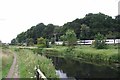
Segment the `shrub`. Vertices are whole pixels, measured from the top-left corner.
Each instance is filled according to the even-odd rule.
[[[37,39],[37,44],[38,48],[42,48],[46,47],[46,40],[43,38],[41,37]]]
[[[95,38],[94,47],[98,49],[103,49],[107,48],[107,45],[105,43],[105,38],[102,34],[98,33]]]

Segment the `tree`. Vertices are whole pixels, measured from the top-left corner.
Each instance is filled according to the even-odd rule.
[[[66,35],[66,39],[68,43],[68,46],[72,46],[75,45],[77,40],[75,32],[72,30],[67,30]]]
[[[46,40],[44,38],[40,37],[41,38],[37,38],[37,44],[38,48],[42,48],[46,47]]]
[[[54,33],[55,41],[58,41],[59,39],[60,31],[60,27],[58,26],[57,25],[54,29]]]
[[[63,35],[59,38],[61,38],[62,41],[63,39],[63,44],[61,45],[65,46],[65,43],[66,37],[67,36]]]
[[[115,44],[115,39],[117,35],[118,34],[116,34],[111,31],[109,31],[107,35],[107,38],[111,38],[114,39],[114,46]]]
[[[49,41],[50,40],[46,39],[46,48],[49,48]]]
[[[27,42],[27,46],[33,46],[34,44],[34,42],[32,38],[28,38],[30,39],[27,39],[26,44]]]
[[[55,44],[55,38],[53,36],[51,39],[51,44]]]
[[[84,43],[85,45],[85,40],[87,36],[88,34],[89,36],[88,31],[89,33],[89,27],[87,25],[83,24],[81,26],[81,35],[80,35],[83,40],[84,38]]]
[[[61,27],[51,24],[45,25],[42,23],[40,23],[35,26],[33,26],[25,32],[23,32],[17,35],[17,37],[15,38],[19,44],[25,43],[27,40],[27,38],[32,38],[34,40],[34,44],[37,44],[37,38],[43,37],[44,38],[49,39],[49,41],[55,36],[56,36],[55,40],[58,41],[60,37],[61,36],[66,33],[67,30],[70,29],[74,30],[74,31],[76,35],[77,39],[94,39],[95,36],[98,32],[102,34],[103,35],[109,34],[107,33],[110,31],[111,31],[114,37],[114,39],[118,38],[119,40],[120,36],[119,37],[120,33],[120,15],[116,16],[114,20],[111,16],[110,16],[100,13],[95,14],[91,13],[87,14],[86,15],[84,18],[73,20],[72,22],[68,22],[66,23],[62,26],[59,26]],[[108,37],[111,38],[113,37]]]
[[[47,39],[51,39],[53,37],[54,33],[54,31],[55,25],[51,24],[48,24],[44,30],[43,32],[45,33],[43,33]]]
[[[16,45],[17,43],[16,39],[12,39],[11,42],[12,45]]]
[[[94,47],[98,49],[103,49],[107,47],[105,43],[106,38],[101,34],[99,32],[95,37]]]

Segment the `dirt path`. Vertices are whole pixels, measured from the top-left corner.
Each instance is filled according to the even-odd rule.
[[[6,78],[19,78],[18,67],[17,60],[17,56],[14,52],[14,58],[13,63]]]

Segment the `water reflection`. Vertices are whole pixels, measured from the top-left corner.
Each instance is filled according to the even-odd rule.
[[[66,77],[70,78],[68,77],[81,78],[117,78],[118,76],[118,70],[113,69],[107,66],[101,66],[85,63],[86,62],[77,61],[69,59],[60,58],[51,56],[47,56],[47,57],[52,59],[53,61],[53,63],[56,69],[56,73],[58,74],[60,78],[68,78]]]

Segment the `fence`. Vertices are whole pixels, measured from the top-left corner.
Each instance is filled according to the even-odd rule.
[[[34,69],[35,71],[35,76],[36,80],[47,80],[47,79],[44,74],[43,74],[39,68],[39,64],[37,68],[36,65]]]

